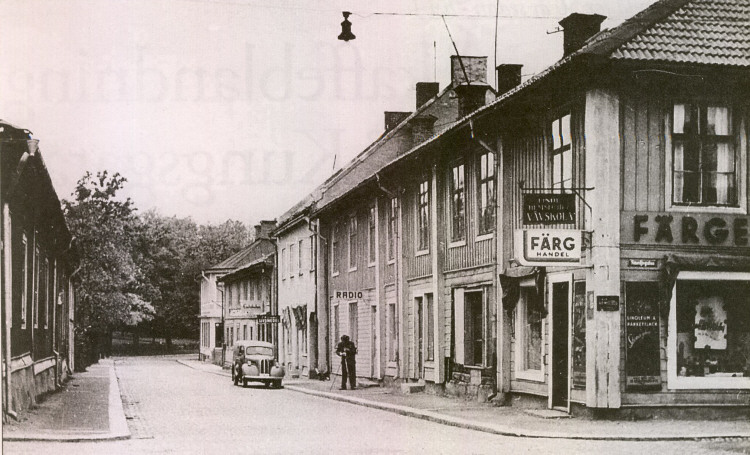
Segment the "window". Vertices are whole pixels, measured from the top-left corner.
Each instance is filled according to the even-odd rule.
[[[376,257],[377,238],[376,237],[376,210],[374,205],[369,208],[368,221],[368,265],[375,265]]]
[[[339,227],[337,223],[333,227],[331,237],[331,267],[332,275],[336,276],[339,272],[339,242],[338,235]]]
[[[334,310],[333,319],[334,317],[333,326],[333,332],[334,346],[340,339],[340,324],[339,305],[334,305]]]
[[[27,292],[28,288],[28,251],[27,238],[25,233],[22,233],[21,243],[22,257],[22,262],[20,271],[22,278],[21,303],[21,329],[26,329],[28,308]]]
[[[417,251],[425,251],[429,250],[430,234],[430,196],[429,179],[426,179],[420,183],[418,190],[417,219]]]
[[[307,354],[308,352],[307,328],[307,326],[306,325],[302,328],[301,333],[301,344],[302,346],[301,351],[303,354]]]
[[[483,296],[482,292],[467,292],[465,295],[465,339],[464,343],[465,353],[465,365],[473,365],[480,366],[485,364],[484,358],[485,333]]]
[[[570,113],[553,121],[552,126],[552,188],[572,188],[572,173],[573,169],[571,141]]]
[[[480,235],[489,233],[494,231],[495,227],[495,207],[496,203],[495,184],[495,158],[494,153],[488,152],[480,155],[480,161],[478,193],[477,197],[478,203],[478,227]]]
[[[282,248],[281,255],[281,274],[282,280],[286,280],[287,271],[286,266],[287,268],[286,248]]]
[[[451,222],[451,241],[455,242],[465,240],[466,223],[465,202],[465,171],[463,163],[452,167],[450,180],[451,184]],[[420,204],[421,202],[421,191],[420,193]]]
[[[730,272],[680,272],[673,290],[668,327],[668,388],[673,389],[750,389],[750,296],[750,273]]]
[[[249,299],[250,289],[250,283],[249,281],[245,281],[242,283],[243,293],[243,298],[244,300],[248,300]]]
[[[387,339],[388,343],[387,350],[387,355],[388,361],[395,362],[398,360],[398,331],[396,307],[395,303],[388,304],[387,321]]]
[[[352,341],[357,345],[359,344],[358,339],[358,306],[357,302],[349,302],[349,334]]]
[[[388,212],[388,228],[387,232],[388,236],[388,241],[387,245],[388,249],[388,260],[391,261],[395,260],[396,241],[397,231],[397,221],[398,203],[398,199],[394,197],[390,201]]]
[[[544,381],[543,360],[543,335],[542,298],[538,293],[534,285],[531,282],[528,286],[521,285],[519,300],[515,310],[515,373],[517,378],[539,381]]]
[[[434,326],[435,328],[434,319],[434,303],[432,294],[425,294],[426,306],[426,326],[425,330],[426,336],[426,361],[433,361],[435,358],[435,353]]]
[[[292,279],[295,275],[295,267],[297,264],[296,254],[295,243],[291,243],[290,245],[289,243],[289,275]]]
[[[297,263],[298,261],[297,267],[299,275],[303,275],[303,239],[300,239],[298,243],[298,252]]]
[[[315,239],[314,235],[311,235],[309,239],[310,239],[309,259],[310,261],[310,271],[312,272],[316,270],[316,256],[315,254],[316,250]]]
[[[43,322],[43,328],[48,329],[48,317],[50,294],[50,275],[49,260],[45,257],[41,264],[40,279],[40,297],[39,295],[40,303],[40,315]]]
[[[234,327],[230,327],[229,338],[231,347],[232,346],[234,345]]]
[[[356,215],[352,215],[349,219],[348,230],[348,256],[349,270],[351,271],[356,270],[357,266],[357,227],[358,229]]]
[[[672,157],[672,203],[678,205],[738,206],[737,159],[733,145],[731,111],[726,105],[674,104],[673,114],[672,139],[673,146]]]
[[[33,328],[38,328],[39,302],[39,296],[40,266],[40,252],[38,247],[36,247],[34,253],[33,282],[34,287],[33,292],[33,312],[32,316],[33,324]]]
[[[246,324],[243,324],[243,339],[246,340],[247,340],[248,332],[247,330],[248,328]]]

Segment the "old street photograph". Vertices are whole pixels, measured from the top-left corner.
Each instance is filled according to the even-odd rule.
[[[3,0],[0,7],[0,356],[3,454],[109,454],[750,454],[750,0],[215,0]]]

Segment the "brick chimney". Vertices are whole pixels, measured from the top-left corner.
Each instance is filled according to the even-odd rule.
[[[389,131],[393,128],[399,124],[411,114],[411,112],[405,112],[387,111],[384,113],[385,127],[385,132]]]
[[[600,31],[602,22],[606,19],[606,16],[595,14],[589,14],[573,13],[558,22],[564,30],[564,51],[563,58],[580,49],[586,41]]]
[[[418,82],[416,85],[416,108],[417,110],[421,107],[428,101],[434,97],[439,93],[439,83],[435,82]]]
[[[451,66],[452,84],[458,98],[459,106],[459,118],[463,117],[484,105],[486,93],[489,86],[487,83],[487,57],[457,56],[451,56]]]
[[[255,233],[255,240],[262,239],[270,239],[270,234],[276,227],[276,220],[262,220],[259,225],[254,225]]]
[[[410,121],[412,128],[412,132],[413,144],[419,144],[433,137],[434,135],[434,125],[437,119],[437,117],[430,115],[419,115]]]
[[[522,69],[523,65],[517,64],[501,64],[496,67],[497,75],[497,90],[498,94],[503,94],[520,85],[522,78],[521,80]]]

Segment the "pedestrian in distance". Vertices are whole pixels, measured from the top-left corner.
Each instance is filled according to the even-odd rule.
[[[356,390],[356,359],[357,349],[355,344],[351,341],[347,335],[342,335],[341,340],[337,345],[336,350],[336,354],[341,357],[341,369],[342,375],[341,390],[347,390],[347,377],[352,390]]]

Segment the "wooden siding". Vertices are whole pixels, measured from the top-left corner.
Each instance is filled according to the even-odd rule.
[[[445,231],[448,238],[444,243],[446,247],[445,271],[454,271],[493,263],[495,259],[495,248],[494,233],[483,235],[478,241],[479,231],[478,219],[479,215],[478,199],[479,183],[479,160],[484,151],[483,149],[466,150],[461,162],[464,166],[465,178],[465,238],[463,242],[456,242],[452,247],[450,239],[450,233],[452,221],[451,186],[451,173],[453,165],[458,162],[448,163],[439,174],[438,184],[440,201],[443,209],[439,216],[438,220],[445,223]],[[496,193],[500,182],[496,175],[495,189]]]
[[[661,211],[665,209],[665,143],[664,139],[667,114],[664,101],[652,97],[627,95],[621,98],[622,178],[622,206],[624,211]]]
[[[368,212],[364,209],[350,209],[350,211],[343,211],[335,218],[339,226],[338,233],[338,275],[334,276],[333,269],[329,270],[329,296],[333,295],[333,291],[337,290],[360,291],[367,289],[372,289],[376,286],[375,281],[375,267],[369,267],[368,252]],[[349,237],[348,224],[351,215],[355,215],[357,219],[356,252],[356,269],[350,270],[348,247]],[[329,269],[331,268],[332,261],[329,261]],[[329,255],[332,249],[329,245]]]
[[[500,223],[503,227],[503,249],[501,262],[504,266],[506,260],[514,257],[514,233],[516,229],[531,228],[535,226],[523,226],[522,209],[523,193],[520,187],[522,183],[524,188],[550,188],[551,158],[549,152],[549,143],[550,125],[553,119],[550,117],[541,124],[519,129],[520,133],[507,133],[502,136],[502,146],[503,172],[501,183],[503,187],[503,203],[504,211]],[[583,188],[585,180],[585,156],[584,109],[576,103],[571,106],[571,126],[573,161],[573,187]],[[576,201],[576,224],[562,224],[545,226],[551,228],[576,229],[585,230],[589,212],[583,200],[586,196],[586,192],[581,190]]]

